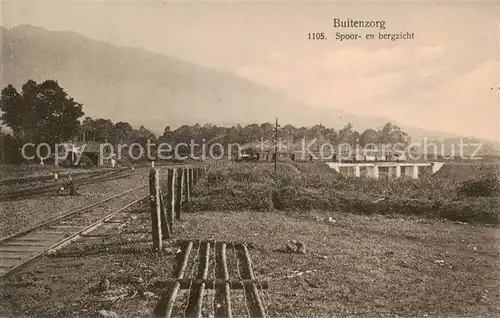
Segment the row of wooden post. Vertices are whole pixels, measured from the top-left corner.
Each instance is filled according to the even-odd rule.
[[[204,169],[200,167],[193,167],[171,168],[166,169],[166,193],[163,192],[160,186],[160,167],[150,169],[149,182],[152,228],[153,250],[158,251],[162,250],[162,240],[168,239],[172,236],[173,226],[173,216],[175,213],[175,219],[180,221],[182,204],[190,201],[193,184],[204,174]]]

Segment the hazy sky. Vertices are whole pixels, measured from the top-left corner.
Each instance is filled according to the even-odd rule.
[[[496,139],[499,135],[500,83],[500,6],[498,1],[435,4],[422,2],[391,3],[383,2],[362,3],[304,2],[242,2],[236,3],[210,2],[147,2],[32,2],[3,2],[3,26],[10,27],[21,24],[29,24],[52,30],[73,31],[92,38],[108,41],[114,44],[142,48],[176,57],[199,64],[226,70],[268,86],[294,99],[301,100],[314,107],[342,109],[351,113],[377,115],[394,119],[402,123],[419,127]],[[363,20],[386,20],[385,33],[413,32],[415,40],[361,40],[340,42],[334,39],[336,32],[378,35],[378,28],[334,29],[333,18]],[[309,32],[324,32],[328,39],[324,41],[307,40]]]

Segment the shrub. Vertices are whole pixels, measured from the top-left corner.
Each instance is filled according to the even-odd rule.
[[[272,189],[268,186],[256,183],[250,184],[239,184],[231,181],[226,184],[219,187],[205,188],[198,184],[194,189],[195,196],[193,196],[187,207],[187,212],[208,211],[227,211],[242,210],[265,211],[269,211],[273,210],[272,197]]]
[[[431,176],[425,176],[420,179],[401,178],[395,179],[384,177],[379,179],[347,177],[336,173],[323,172],[316,164],[279,164],[278,174],[274,174],[273,164],[245,163],[226,163],[210,169],[206,178],[195,187],[195,195],[189,207],[189,211],[215,210],[219,211],[238,210],[271,211],[275,209],[297,211],[317,210],[340,211],[360,214],[413,215],[467,222],[499,223],[499,202],[498,198],[499,186],[497,175],[490,173],[461,184],[450,178]]]
[[[500,181],[497,176],[487,176],[479,180],[472,180],[466,181],[462,183],[459,189],[459,193],[465,196],[472,197],[491,197],[498,196],[500,191],[499,182]]]

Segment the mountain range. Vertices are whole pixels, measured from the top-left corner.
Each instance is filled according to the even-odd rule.
[[[127,121],[135,126],[142,125],[157,133],[162,133],[165,126],[177,127],[184,124],[207,123],[218,125],[228,125],[271,122],[278,117],[282,125],[309,126],[320,124],[339,129],[351,121],[358,132],[368,128],[378,128],[391,119],[349,113],[339,110],[313,108],[299,101],[290,100],[263,85],[226,72],[136,48],[115,46],[109,43],[88,38],[73,32],[50,31],[37,27],[22,25],[11,29],[1,28],[2,47],[1,82],[2,87],[11,84],[18,89],[29,79],[41,82],[47,79],[55,79],[76,100],[83,103],[86,116],[108,118],[114,121]],[[424,137],[439,140],[451,137],[460,137],[455,134],[410,127],[393,121],[417,141]]]

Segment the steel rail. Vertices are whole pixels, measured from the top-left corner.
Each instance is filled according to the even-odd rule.
[[[107,220],[111,218],[115,215],[119,213],[133,205],[149,197],[149,193],[139,198],[119,209],[103,217],[97,221],[86,227],[76,232],[60,241],[37,253],[30,257],[26,260],[12,267],[7,271],[0,274],[0,278],[4,278],[15,271],[21,267],[26,265],[32,261],[50,252],[62,247],[67,244],[75,240],[80,237],[80,236],[92,231],[101,225]]]
[[[75,210],[71,210],[61,215],[45,221],[30,228],[20,231],[8,236],[0,238],[0,243],[4,243],[15,238],[29,233],[38,229],[59,221],[65,218],[73,215],[90,209],[94,207],[102,204],[115,198],[119,197],[136,190],[146,187],[146,184],[125,191],[102,200],[83,207],[78,208]]]

